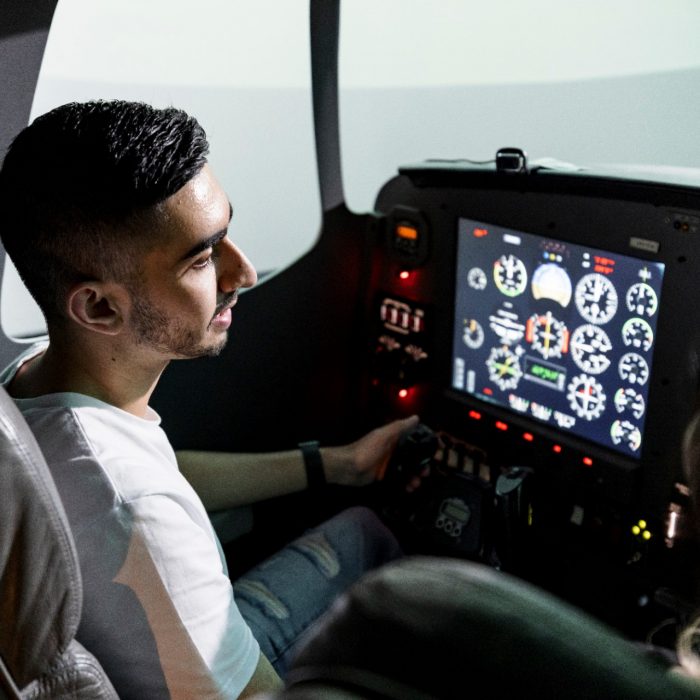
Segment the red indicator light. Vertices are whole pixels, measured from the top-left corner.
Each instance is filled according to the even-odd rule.
[[[584,457],[583,460],[582,459],[584,465],[589,467],[593,465],[593,460],[589,457]]]
[[[525,441],[532,442],[534,439],[534,437],[532,433],[527,432],[523,434],[523,438]]]
[[[470,410],[468,416],[469,414],[469,417],[475,420],[480,420],[482,417],[481,413],[475,410]]]
[[[504,422],[500,421],[496,421],[495,426],[498,430],[505,431],[509,430],[508,429],[508,425]]]
[[[480,238],[484,237],[488,235],[488,230],[484,228],[475,228],[473,231],[473,235],[478,238]]]
[[[490,388],[487,387],[483,389],[483,393],[490,396],[493,395],[493,390]]]
[[[409,279],[411,275],[410,271],[404,270],[402,270],[399,274],[399,278],[402,280],[407,280]]]
[[[562,448],[560,445],[556,444],[552,446],[552,450],[556,453],[560,453],[562,452]]]
[[[409,390],[404,388],[404,389],[399,390],[398,394],[399,398],[403,399],[407,398],[409,394]]]

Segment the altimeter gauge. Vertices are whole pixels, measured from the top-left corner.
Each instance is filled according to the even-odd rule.
[[[592,324],[584,324],[576,329],[571,336],[570,347],[571,356],[578,367],[588,374],[600,374],[609,368],[611,361],[607,354],[612,348],[612,344],[606,332],[601,328]]]
[[[634,283],[628,290],[625,299],[628,310],[638,316],[652,317],[656,312],[658,307],[658,299],[656,293],[652,287],[646,283],[642,282]]]
[[[489,379],[497,385],[502,390],[514,389],[522,376],[522,371],[519,359],[517,354],[508,348],[502,347],[493,347],[486,362],[489,374]]]
[[[575,377],[569,382],[567,396],[571,408],[580,418],[591,421],[600,417],[605,409],[606,403],[606,397],[603,387],[594,377],[584,374],[580,374]]]
[[[514,297],[523,293],[527,286],[528,277],[526,267],[522,260],[512,254],[503,254],[494,264],[493,274],[495,283],[500,292],[509,297]]]
[[[583,318],[590,323],[601,325],[607,323],[616,313],[618,306],[618,297],[615,288],[608,278],[599,273],[589,273],[580,279],[576,286],[574,295],[576,307]]]

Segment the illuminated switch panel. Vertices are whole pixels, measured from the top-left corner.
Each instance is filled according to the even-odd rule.
[[[428,326],[426,309],[421,305],[402,299],[381,295],[377,301],[375,318],[377,325],[374,352],[374,378],[382,382],[387,382],[407,387],[412,385],[424,378],[430,358]]]

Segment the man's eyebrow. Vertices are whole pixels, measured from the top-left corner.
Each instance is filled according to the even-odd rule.
[[[198,255],[202,252],[214,246],[226,236],[229,228],[225,228],[215,233],[198,243],[182,256],[181,262],[183,262]],[[231,221],[233,214],[233,209],[231,204],[229,202],[229,222]]]

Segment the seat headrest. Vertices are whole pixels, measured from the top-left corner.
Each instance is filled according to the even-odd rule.
[[[406,698],[503,697],[632,700],[700,697],[700,685],[691,680],[672,677],[621,637],[591,617],[527,583],[486,566],[464,561],[426,557],[409,557],[367,575],[344,595],[304,638],[288,675],[291,689],[311,688],[314,683],[333,684],[363,697]]]

